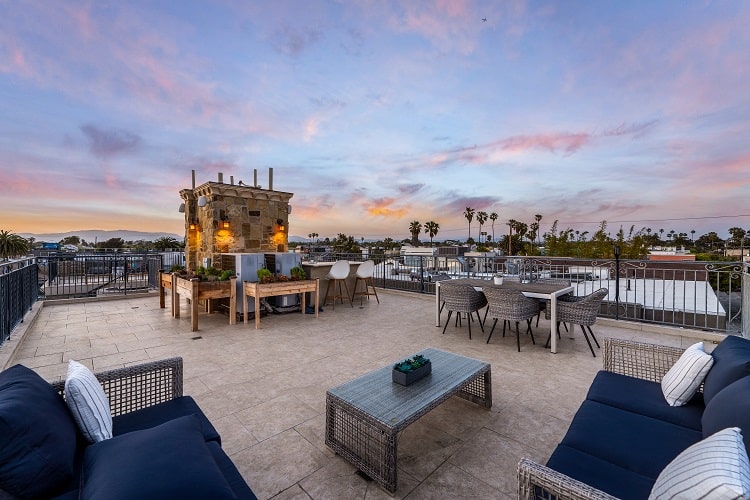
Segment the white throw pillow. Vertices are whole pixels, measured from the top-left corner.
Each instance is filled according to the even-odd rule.
[[[662,391],[666,400],[670,406],[683,406],[694,396],[713,364],[713,357],[704,351],[703,342],[699,342],[686,349],[678,360],[663,377],[661,384]]]
[[[66,402],[82,434],[91,442],[98,442],[112,437],[112,430],[113,426],[108,399],[102,387],[92,372],[85,366],[70,359],[65,384]]]
[[[750,464],[740,428],[735,427],[722,430],[687,448],[665,467],[658,477],[649,496],[649,500],[658,499],[738,499],[750,497]]]

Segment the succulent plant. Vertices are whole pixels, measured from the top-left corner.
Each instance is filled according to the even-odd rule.
[[[410,358],[409,358],[394,365],[394,369],[401,372],[405,373],[409,373],[425,365],[431,361],[420,354],[418,354]]]

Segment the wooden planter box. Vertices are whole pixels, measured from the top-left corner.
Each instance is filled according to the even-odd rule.
[[[174,295],[173,291],[174,285],[174,275],[161,270],[159,272],[159,290],[160,308],[166,308],[165,297],[168,289],[169,291],[170,302],[172,310],[174,310]]]
[[[207,311],[211,313],[211,300],[221,298],[225,298],[229,299],[230,308],[229,319],[229,324],[232,325],[236,323],[236,276],[231,277],[228,281],[201,281],[197,278],[191,279],[182,278],[175,274],[172,290],[173,296],[173,317],[180,317],[180,297],[183,296],[189,301],[191,308],[192,331],[198,331],[198,305],[199,301],[206,301],[207,305]]]
[[[245,311],[247,311],[247,303],[248,297],[254,297],[255,301],[255,328],[260,329],[260,298],[264,297],[285,295],[298,293],[301,294],[301,313],[305,315],[306,296],[306,292],[315,293],[315,317],[318,318],[319,300],[319,279],[304,280],[268,283],[262,284],[258,282],[243,282],[243,295],[242,299],[245,306]],[[249,314],[245,313],[244,318],[244,324],[248,323]]]
[[[417,381],[430,374],[432,366],[430,360],[426,364],[411,372],[405,373],[395,369],[392,370],[392,381],[404,386],[407,386]]]

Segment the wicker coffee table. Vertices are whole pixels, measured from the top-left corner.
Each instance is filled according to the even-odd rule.
[[[432,361],[432,373],[419,381],[405,387],[391,381],[392,364],[328,390],[326,400],[326,445],[353,464],[362,472],[374,480],[392,494],[397,490],[397,441],[399,432],[455,394],[487,408],[492,406],[491,379],[491,367],[488,363],[429,347],[419,352]]]

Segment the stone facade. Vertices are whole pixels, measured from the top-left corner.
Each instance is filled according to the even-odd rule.
[[[289,202],[294,194],[290,193],[218,182],[207,182],[193,189],[184,189],[179,192],[185,204],[186,267],[193,270],[208,263],[215,264],[214,255],[230,253],[286,252],[288,248],[288,236]],[[199,207],[201,198],[205,197],[205,205]]]

